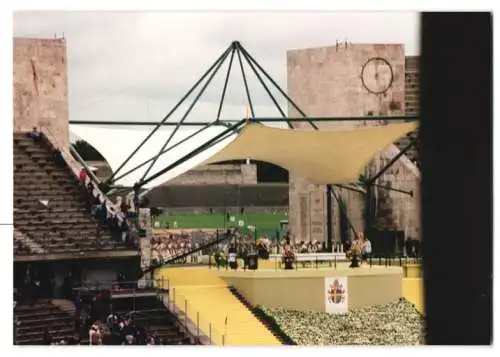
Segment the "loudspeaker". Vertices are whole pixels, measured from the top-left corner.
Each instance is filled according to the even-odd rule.
[[[405,235],[405,231],[403,230],[398,230],[396,234],[396,253],[402,255],[403,255],[404,249],[404,242],[406,238]]]
[[[247,260],[248,258],[248,269],[251,270],[257,270],[258,268],[258,256],[255,254],[250,254],[252,255],[248,255]]]

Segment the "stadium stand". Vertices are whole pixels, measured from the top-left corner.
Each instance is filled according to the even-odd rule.
[[[114,238],[110,228],[105,224],[100,224],[90,213],[90,209],[93,199],[87,189],[81,185],[71,172],[63,160],[58,162],[47,141],[36,141],[25,133],[15,133],[14,138],[14,201],[15,251],[16,255],[25,254],[51,254],[88,251],[106,251],[129,250],[131,247]]]
[[[89,329],[95,321],[96,302],[91,299],[83,310],[79,290],[98,296],[115,283],[107,280],[124,272],[133,281],[132,289],[134,298],[151,293],[150,289],[138,289],[140,255],[136,240],[133,215],[117,211],[108,200],[104,198],[97,185],[84,175],[79,177],[78,172],[80,168],[73,162],[67,150],[58,151],[57,143],[49,133],[43,130],[13,134],[14,157],[14,312],[14,343],[19,345],[62,344],[75,344],[89,339]],[[171,344],[190,344],[179,330],[176,335],[172,333],[177,327],[161,317],[167,311],[163,306],[163,313],[156,307],[158,313],[137,315],[138,322],[154,329],[155,333],[165,333]],[[122,298],[126,291],[112,292]],[[146,308],[151,309],[146,306],[136,306],[135,310]],[[98,320],[105,321],[105,316],[99,316]],[[99,286],[85,289],[90,284]],[[153,299],[157,300],[155,291]]]
[[[50,331],[51,337],[53,341],[68,340],[74,336],[74,317],[69,313],[56,306],[51,301],[45,300],[39,301],[35,304],[20,304],[15,306],[14,313],[16,323],[14,337],[15,335],[16,344],[21,345],[39,345],[44,343],[43,339],[46,331]]]
[[[132,314],[134,322],[143,328],[147,336],[153,336],[159,339],[163,345],[188,345],[192,344],[188,336],[182,331],[175,318],[168,310],[163,303],[155,296],[144,296],[140,297],[132,297],[113,300],[113,307],[114,313],[118,315],[122,314]]]

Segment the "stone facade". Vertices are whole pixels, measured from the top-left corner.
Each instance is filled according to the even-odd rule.
[[[67,148],[69,144],[69,125],[67,64],[66,43],[65,39],[47,39],[13,38],[13,86],[14,96],[13,101],[14,113],[13,117],[14,123],[14,131],[27,131],[35,127],[47,127],[53,135],[57,137],[58,141]]]
[[[288,94],[308,116],[349,117],[405,115],[405,63],[404,46],[396,44],[351,44],[347,45],[287,51]],[[324,241],[326,237],[326,186],[312,184],[302,177],[290,172],[290,230],[295,239]],[[348,215],[356,230],[362,231],[364,224],[363,216],[364,202],[364,195],[356,192],[334,188],[345,204]],[[406,164],[413,165],[410,160],[397,164],[390,172],[399,178],[392,185],[396,187],[403,182],[408,186],[415,187],[414,171],[406,168]],[[381,125],[387,122],[360,121],[318,122],[320,128],[336,128],[340,129],[371,125]],[[416,222],[416,218],[400,218],[404,216],[402,205],[407,208],[408,197],[398,194],[394,208],[400,211],[397,215],[402,223],[399,228],[408,221]],[[340,215],[337,203],[333,201],[333,240],[340,240]],[[390,153],[379,155],[370,166],[380,166],[378,162],[394,155]],[[296,122],[293,127],[314,130],[305,122]],[[296,117],[300,115],[290,105],[289,110],[289,117]],[[376,77],[372,74],[380,68],[380,75]],[[389,179],[388,174],[381,179]]]
[[[407,115],[419,115],[420,95],[419,85],[420,81],[419,62],[419,56],[407,56],[405,64],[405,109]]]
[[[164,183],[162,186],[193,185],[246,185],[257,184],[257,167],[253,164],[246,164],[242,165],[218,165],[198,166]],[[106,161],[86,161],[87,165],[94,167],[98,170],[94,172],[99,179],[104,180],[112,174],[112,169]]]
[[[257,167],[253,164],[244,164],[242,165],[216,165],[198,166],[175,178],[163,184],[166,185],[183,185],[224,184],[240,185],[245,184],[257,184]]]

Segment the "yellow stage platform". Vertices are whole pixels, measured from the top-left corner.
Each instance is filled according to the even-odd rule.
[[[281,345],[278,340],[227,288],[233,285],[251,304],[269,307],[279,307],[287,309],[325,311],[327,292],[326,279],[346,279],[346,304],[348,309],[391,302],[403,296],[417,307],[423,314],[423,287],[421,278],[403,278],[403,267],[366,266],[356,269],[348,269],[348,263],[339,263],[336,269],[328,268],[289,270],[261,269],[254,271],[232,271],[205,267],[163,268],[156,271],[156,279],[163,279],[170,289],[169,300],[175,300],[175,304],[181,311],[186,312],[192,322],[199,325],[201,331],[217,345],[264,346]]]

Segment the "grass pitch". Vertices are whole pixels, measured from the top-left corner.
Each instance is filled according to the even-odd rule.
[[[285,213],[246,213],[242,214],[236,213],[229,213],[230,217],[234,217],[228,220],[225,214],[219,213],[209,214],[211,213],[186,213],[188,214],[170,215],[163,215],[157,219],[162,227],[168,222],[170,228],[174,228],[175,224],[179,228],[206,228],[204,229],[219,228],[221,229],[229,227],[238,226],[242,223],[243,227],[254,226],[257,231],[266,230],[271,231],[280,230],[280,221],[289,219]]]

